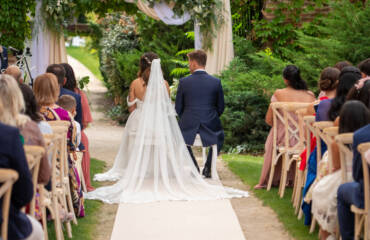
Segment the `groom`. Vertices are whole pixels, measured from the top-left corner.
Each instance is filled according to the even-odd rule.
[[[199,134],[204,147],[217,144],[218,152],[221,150],[224,140],[224,134],[220,119],[224,109],[224,96],[222,86],[220,80],[208,74],[205,70],[207,56],[205,52],[201,50],[197,50],[188,54],[189,66],[191,75],[180,80],[178,88],[175,107],[180,120],[179,125],[191,156],[195,165],[199,172],[199,167],[196,161],[190,146],[193,145],[196,135]],[[206,178],[211,178],[212,148],[208,155],[207,161],[202,173]]]

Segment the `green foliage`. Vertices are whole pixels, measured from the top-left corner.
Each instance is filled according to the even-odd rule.
[[[189,13],[194,22],[195,22],[200,26],[200,30],[203,36],[203,48],[208,49],[212,48],[212,38],[223,23],[224,21],[222,13],[223,11],[223,4],[222,0],[166,0],[163,2],[171,3],[175,3],[173,10],[178,16],[182,16],[185,12]],[[156,3],[160,3],[164,0],[147,0],[152,6]]]
[[[42,14],[49,29],[54,31],[58,33],[62,32],[64,28],[68,25],[68,22],[72,20],[74,16],[75,13],[74,8],[76,5],[74,0],[43,0],[42,2],[42,6],[43,14]]]
[[[90,78],[89,76],[85,76],[78,80],[79,89],[83,90],[89,83],[90,82]]]
[[[302,219],[298,220],[293,208],[290,200],[292,192],[292,188],[287,188],[283,199],[281,199],[278,194],[278,188],[273,188],[269,191],[264,190],[266,189],[258,190],[251,189],[250,191],[258,198],[262,201],[264,205],[273,209],[284,226],[284,227],[295,240],[316,240],[318,232],[311,234],[309,234],[309,228],[305,226]],[[230,170],[241,178],[244,183],[251,187],[255,186],[258,183],[264,158],[259,156],[258,157],[247,155],[225,154],[222,157],[224,161],[228,163]]]
[[[303,78],[307,81],[309,86],[315,91],[321,70],[329,66],[334,66],[336,62],[346,60],[356,64],[370,56],[370,40],[368,36],[370,36],[370,2],[365,3],[365,6],[347,1],[338,1],[331,4],[332,10],[328,16],[321,17],[314,22],[306,24],[302,29],[296,31],[297,38],[296,43],[300,50],[299,52],[288,48],[281,48],[284,57],[300,67]]]
[[[296,47],[294,41],[297,38],[295,30],[301,25],[301,18],[303,13],[312,13],[316,9],[322,7],[329,0],[320,0],[310,1],[310,5],[307,5],[307,1],[303,0],[297,0],[293,1],[273,1],[275,7],[273,11],[267,9],[268,13],[273,13],[274,17],[272,20],[263,19],[256,21],[254,26],[254,30],[258,39],[264,44],[272,42],[272,47],[275,52],[279,53],[280,47],[284,47],[288,46],[293,49]]]
[[[4,46],[10,46],[14,47],[18,49],[24,49],[24,41],[31,38],[31,26],[30,19],[28,14],[33,14],[35,9],[35,0],[11,0],[13,1],[5,0],[0,0],[0,9],[1,7],[0,16],[0,44]]]
[[[93,51],[86,48],[80,47],[67,47],[67,54],[71,56],[76,59],[84,65],[100,80],[102,80],[102,76],[100,71],[99,68],[99,60],[96,51]]]
[[[253,21],[262,19],[262,15],[261,11],[264,5],[264,0],[236,0],[230,1],[233,25],[233,34],[242,37],[246,37],[250,34],[253,29]]]

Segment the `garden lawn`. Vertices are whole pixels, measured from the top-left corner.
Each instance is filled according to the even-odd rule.
[[[91,200],[85,200],[85,218],[78,218],[78,226],[71,223],[72,227],[72,231],[73,239],[80,240],[92,240],[94,239],[92,235],[93,231],[96,229],[98,221],[99,214],[99,210],[102,205],[101,201]],[[103,172],[105,164],[105,162],[92,158],[90,168],[91,166],[90,172],[91,170],[91,176],[93,176],[97,173]],[[54,223],[51,220],[48,224],[48,232],[49,240],[56,240],[55,233]],[[92,182],[93,187],[99,187],[101,183],[93,181]],[[65,239],[69,239],[68,238],[66,231],[64,231]]]
[[[103,78],[100,71],[99,64],[98,54],[96,53],[90,52],[92,51],[87,48],[83,47],[67,47],[67,54],[71,56],[79,61],[85,66],[100,80],[104,79]]]
[[[249,185],[255,196],[262,200],[264,205],[268,206],[274,210],[278,216],[279,220],[281,221],[288,232],[297,240],[317,240],[317,232],[309,235],[309,227],[305,226],[303,220],[298,220],[296,215],[294,213],[294,209],[291,202],[292,188],[287,188],[285,192],[284,198],[280,199],[278,195],[278,188],[273,188],[269,191],[264,189],[260,190],[254,190],[253,187],[258,183],[263,162],[263,157],[258,157],[247,155],[225,154],[221,157],[228,165],[232,172],[239,176],[245,184]]]

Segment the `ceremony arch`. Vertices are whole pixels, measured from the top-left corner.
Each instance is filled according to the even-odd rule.
[[[64,36],[48,29],[44,27],[41,8],[42,4],[42,0],[37,0],[37,4],[35,14],[35,22],[32,37],[32,41],[30,44],[33,55],[31,59],[32,71],[32,75],[36,76],[44,72],[48,64],[67,62],[67,57]],[[228,66],[234,55],[232,32],[232,26],[230,6],[230,0],[222,0],[223,6],[222,16],[217,16],[223,18],[222,25],[212,35],[212,47],[207,50],[208,60],[206,70],[211,74],[215,74],[219,73]],[[182,25],[191,19],[190,14],[185,12],[182,16],[176,16],[173,10],[174,5],[168,4],[163,2],[157,3],[152,7],[145,0],[124,0],[129,3],[136,4],[139,10],[153,19],[161,21],[168,25]],[[195,49],[202,49],[202,38],[199,25],[195,22],[194,26],[195,40]]]

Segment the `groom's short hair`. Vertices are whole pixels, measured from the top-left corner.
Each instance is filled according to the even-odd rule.
[[[206,66],[207,59],[207,55],[205,51],[201,50],[196,50],[191,52],[187,55],[190,61],[195,61],[201,66]]]

